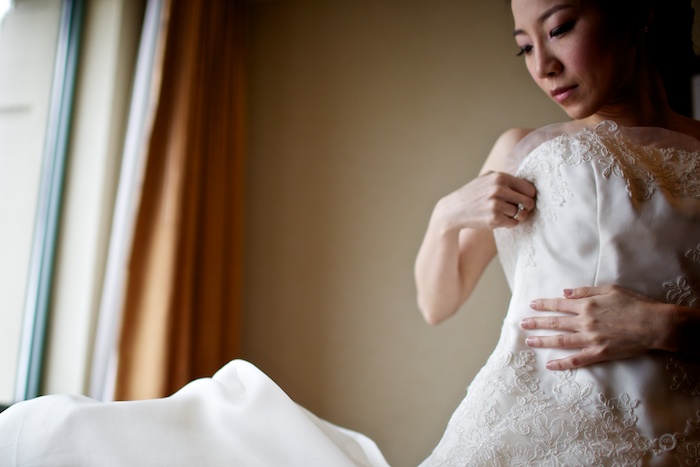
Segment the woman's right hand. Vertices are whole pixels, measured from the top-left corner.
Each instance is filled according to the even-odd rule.
[[[492,230],[501,227],[514,227],[527,219],[535,205],[536,189],[530,182],[508,174],[506,168],[516,165],[511,153],[516,144],[529,133],[529,129],[515,128],[505,132],[499,137],[484,164],[480,176],[438,201],[433,211],[415,263],[415,274],[418,305],[426,321],[434,325],[448,318],[467,300],[485,269],[497,252]]]
[[[418,292],[418,303],[426,321],[432,324],[439,323],[453,314],[467,299],[485,268],[496,253],[492,230],[501,227],[514,227],[525,220],[535,206],[536,189],[530,182],[502,172],[485,172],[471,182],[440,200],[433,211],[424,240],[418,255],[415,273]]]
[[[535,206],[536,190],[535,186],[528,181],[503,172],[488,171],[484,173],[454,192],[441,199],[436,207],[434,221],[442,226],[442,231],[458,231],[466,228],[478,230],[486,229],[491,230],[501,227],[514,227],[526,219]]]

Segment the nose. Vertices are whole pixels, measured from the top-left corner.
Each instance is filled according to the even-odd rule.
[[[535,55],[536,64],[535,65],[537,74],[539,78],[553,77],[559,74],[563,69],[563,65],[552,52],[547,49],[547,47],[539,47]]]

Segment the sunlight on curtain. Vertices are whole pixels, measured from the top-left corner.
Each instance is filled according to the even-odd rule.
[[[166,396],[192,379],[213,374],[223,363],[238,356],[240,347],[243,231],[243,177],[245,121],[244,95],[245,1],[221,0],[199,2],[172,0],[165,3],[169,11],[161,81],[152,133],[148,143],[146,167],[127,274],[116,379],[115,399],[139,399]]]
[[[113,399],[117,357],[117,345],[127,270],[128,257],[132,244],[134,227],[144,174],[147,142],[151,132],[156,104],[155,100],[160,84],[167,11],[163,6],[164,0],[149,0],[147,3],[136,68],[122,162],[120,173],[107,262],[91,369],[89,394],[91,398],[108,401]]]

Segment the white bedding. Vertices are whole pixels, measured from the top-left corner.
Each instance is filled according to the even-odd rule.
[[[170,397],[152,400],[103,403],[81,396],[46,396],[14,405],[0,415],[0,465],[5,466],[220,466],[387,466],[385,459],[373,441],[361,434],[338,427],[318,418],[292,401],[272,380],[248,362],[235,359],[211,377],[192,382]]]

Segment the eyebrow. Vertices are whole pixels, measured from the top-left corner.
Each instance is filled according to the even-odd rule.
[[[550,17],[557,12],[574,7],[573,5],[569,4],[559,4],[550,8],[541,14],[538,19],[538,23],[543,23]],[[520,35],[525,34],[525,31],[521,29],[517,29],[513,31],[513,36],[517,36]]]

